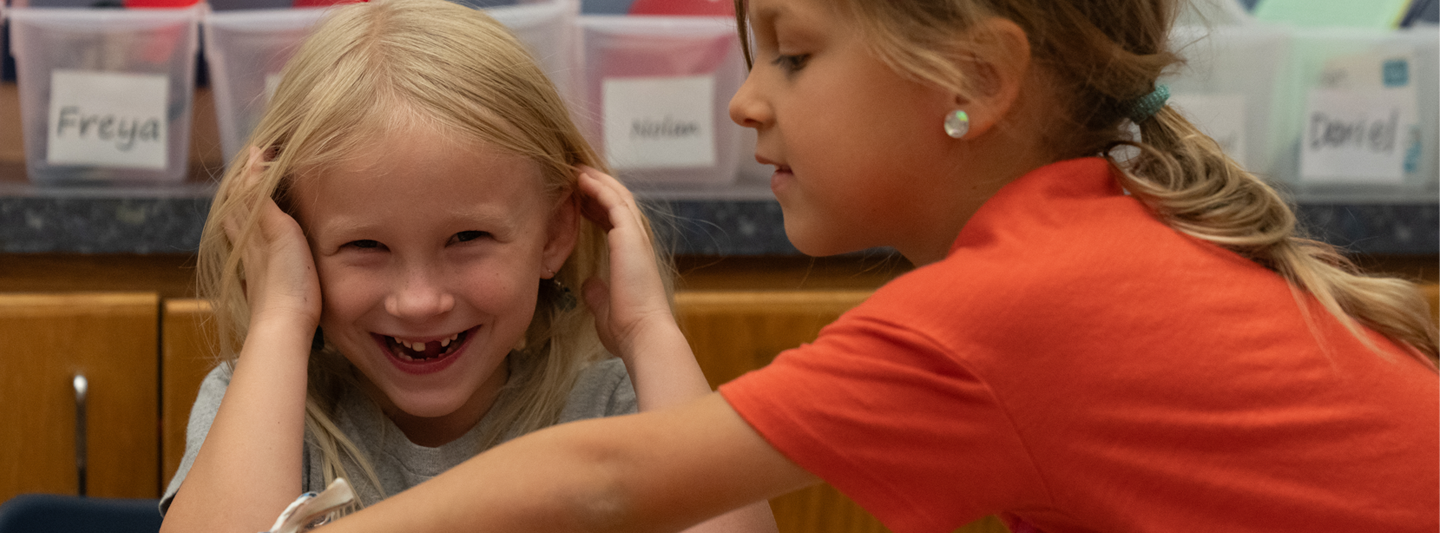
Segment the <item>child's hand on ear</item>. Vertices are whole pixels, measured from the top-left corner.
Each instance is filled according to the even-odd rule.
[[[225,221],[224,229],[231,242],[240,247],[246,296],[250,309],[250,324],[252,329],[262,321],[274,320],[312,330],[319,324],[321,305],[320,289],[312,255],[302,229],[294,219],[280,209],[269,194],[261,194],[255,227],[246,231],[239,219],[258,207],[250,204]],[[246,196],[249,190],[260,186],[266,158],[260,149],[252,147],[242,180],[234,194]]]
[[[579,179],[581,213],[606,231],[610,260],[608,279],[593,278],[585,282],[582,291],[587,305],[596,317],[597,330],[606,348],[631,364],[633,354],[648,344],[651,334],[679,334],[659,271],[647,224],[632,194],[618,180],[595,169],[582,166]]]

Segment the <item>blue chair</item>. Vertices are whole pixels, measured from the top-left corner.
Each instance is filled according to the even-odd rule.
[[[159,531],[162,519],[158,509],[158,499],[133,499],[99,498],[45,494],[21,494],[0,505],[0,533],[155,533]]]

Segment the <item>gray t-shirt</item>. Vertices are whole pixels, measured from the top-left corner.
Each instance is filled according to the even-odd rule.
[[[337,404],[334,420],[337,426],[370,460],[386,496],[393,495],[442,473],[480,452],[479,437],[494,422],[488,414],[471,430],[456,440],[435,448],[420,446],[409,441],[400,430],[370,399],[357,389],[346,393]],[[616,357],[593,364],[581,372],[560,415],[559,423],[585,419],[634,413],[638,410],[635,392],[622,361]],[[192,464],[215,417],[231,376],[229,365],[220,365],[209,373],[202,384],[189,418],[184,457],[159,504],[162,514],[167,510]],[[307,440],[303,456],[302,492],[323,490],[324,486],[319,447],[310,445]],[[357,465],[347,457],[342,461],[358,496],[367,506],[383,498]],[[503,389],[501,395],[509,393],[511,389]],[[507,434],[506,439],[520,436]]]

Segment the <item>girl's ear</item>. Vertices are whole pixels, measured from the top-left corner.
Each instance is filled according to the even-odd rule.
[[[565,192],[553,207],[547,226],[547,238],[542,253],[542,266],[551,273],[557,272],[568,258],[577,242],[580,222],[578,199],[573,190]]]
[[[991,17],[980,22],[963,37],[969,41],[966,46],[973,54],[964,69],[972,94],[955,97],[954,106],[970,115],[969,137],[982,135],[1009,116],[1030,73],[1031,51],[1026,32],[1010,19]]]

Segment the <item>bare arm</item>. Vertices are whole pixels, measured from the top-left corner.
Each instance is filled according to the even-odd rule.
[[[240,228],[226,224],[227,235],[244,247],[247,293],[252,315],[247,335],[217,415],[191,468],[168,511],[161,529],[167,533],[188,531],[252,533],[268,529],[277,515],[299,494],[308,351],[320,311],[319,287],[309,249],[297,224],[267,197],[261,207],[262,220],[249,243],[240,240]],[[258,150],[247,163],[258,172]],[[253,186],[254,175],[247,175],[245,186]]]
[[[640,412],[647,412],[683,404],[712,393],[688,343],[676,324],[655,260],[656,255],[642,214],[632,194],[614,178],[586,167],[579,178],[583,210],[587,217],[606,228],[610,260],[609,280],[589,279],[584,288],[585,300],[595,315],[599,334],[609,350],[623,358],[636,391]],[[748,532],[753,533],[776,532],[777,528],[768,502],[762,500],[694,527],[688,533]]]
[[[816,483],[818,479],[793,463],[767,444],[717,393],[673,408],[627,416],[590,420],[557,426],[522,437],[480,455],[427,482],[321,529],[322,533],[503,531],[526,532],[557,531],[677,531],[723,512]]]

